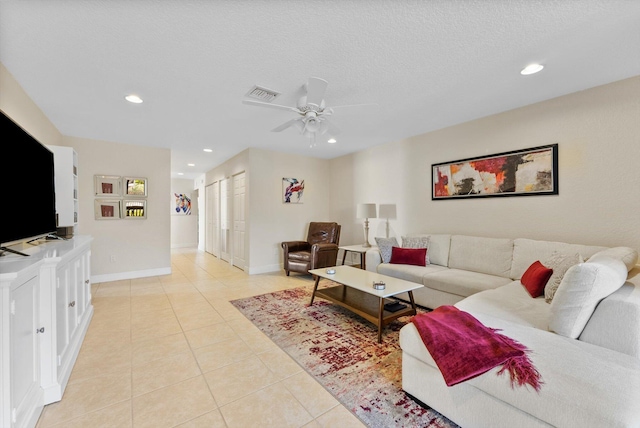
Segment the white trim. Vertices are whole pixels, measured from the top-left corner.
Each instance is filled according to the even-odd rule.
[[[96,275],[91,275],[91,283],[98,283],[129,279],[133,279],[147,277],[164,275],[168,275],[172,273],[171,267],[167,267],[163,268],[153,269],[138,271],[133,271],[116,273],[112,274]]]
[[[273,264],[269,265],[266,265],[258,267],[252,267],[244,271],[251,275],[256,274],[258,274],[276,272],[283,270],[283,265],[281,264]]]
[[[196,248],[196,246],[199,250],[198,242],[194,242],[192,243],[177,244],[171,245],[171,249],[182,248]]]

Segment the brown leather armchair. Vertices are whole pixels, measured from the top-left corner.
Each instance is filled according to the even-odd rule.
[[[307,241],[294,241],[282,242],[282,246],[284,255],[284,268],[288,277],[291,271],[303,273],[308,273],[309,270],[336,265],[341,226],[334,222],[310,222],[309,227]]]

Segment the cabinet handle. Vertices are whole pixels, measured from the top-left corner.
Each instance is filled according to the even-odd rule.
[[[46,328],[42,327],[38,329],[36,329],[36,333],[44,333],[45,329]]]
[[[76,303],[77,302],[73,301],[69,303],[69,307],[74,307]]]

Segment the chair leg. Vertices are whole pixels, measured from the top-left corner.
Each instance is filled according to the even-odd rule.
[[[289,276],[290,272],[289,270],[286,270],[286,276]]]

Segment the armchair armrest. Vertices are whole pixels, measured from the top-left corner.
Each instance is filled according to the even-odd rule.
[[[318,244],[313,244],[311,251],[313,252],[336,251],[336,253],[338,249],[338,245],[331,243],[316,243]]]
[[[311,249],[311,247],[309,243],[305,241],[286,241],[281,243],[281,245],[285,253],[290,252],[300,251],[307,250],[307,251]]]

